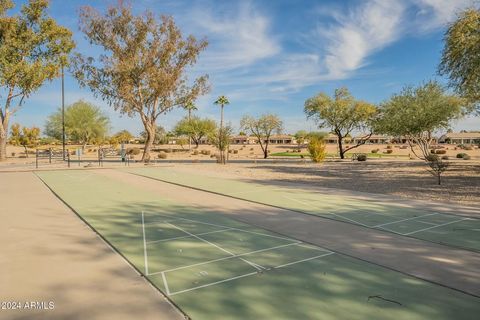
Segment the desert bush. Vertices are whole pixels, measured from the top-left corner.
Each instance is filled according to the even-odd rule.
[[[316,136],[312,136],[309,142],[307,147],[308,151],[310,154],[313,162],[317,162],[315,163],[322,162],[325,158],[327,153],[326,152],[326,144],[323,138],[321,137]]]
[[[370,151],[372,152],[370,153],[374,153],[374,154],[379,152],[379,149],[374,149]]]
[[[161,159],[167,159],[167,153],[166,153],[163,151],[162,151],[158,154],[158,158]]]
[[[401,147],[400,145],[400,149],[406,149],[409,147],[407,146],[402,145]]]
[[[170,148],[164,150],[166,151],[164,152],[168,153],[172,153],[172,149]]]
[[[201,154],[204,155],[210,155],[211,151],[209,150],[201,150]]]
[[[470,155],[466,154],[463,156],[463,160],[470,160],[471,159]]]
[[[445,155],[440,158],[443,160],[449,160],[449,157]]]
[[[199,151],[198,150],[194,150],[193,153],[193,155],[198,155],[199,153]]]
[[[235,154],[238,154],[238,150],[234,149],[236,150],[233,150],[234,155]]]
[[[361,154],[357,156],[357,161],[366,161],[367,159],[367,155],[365,154]]]
[[[462,149],[467,150],[473,150],[473,147],[471,146],[466,146]]]
[[[462,159],[466,156],[468,155],[465,153],[458,153],[456,156],[456,158]]]
[[[228,150],[229,155],[230,154],[234,151],[230,149],[231,150]]]
[[[386,152],[388,154],[392,154],[393,152],[393,150],[391,149],[387,149]]]
[[[254,151],[254,148],[250,148],[250,151]]]
[[[11,155],[13,157],[15,157],[16,153],[14,152],[12,152]]]
[[[392,145],[387,145],[386,149],[387,148],[388,149],[392,149]]]
[[[130,148],[128,149],[127,150],[127,154],[132,155],[139,155],[141,152],[140,148]]]
[[[425,159],[430,162],[438,161],[439,160],[439,156],[435,154],[429,154]]]
[[[436,152],[434,153],[439,154],[446,154],[447,150],[442,149],[438,149],[434,151]]]

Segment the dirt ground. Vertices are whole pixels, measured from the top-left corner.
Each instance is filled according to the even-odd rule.
[[[474,162],[458,161],[452,162],[450,169],[446,172],[441,186],[437,185],[435,178],[427,171],[424,163],[417,161],[391,161],[377,160],[369,162],[356,162],[346,161],[340,162],[328,161],[320,165],[300,162],[290,163],[281,162],[273,163],[232,163],[225,166],[208,164],[175,164],[175,167],[189,169],[207,174],[218,175],[222,174],[234,178],[273,185],[288,182],[299,184],[304,184],[311,187],[321,187],[341,189],[370,193],[374,193],[398,196],[413,199],[455,203],[470,206],[480,206],[480,162]]]

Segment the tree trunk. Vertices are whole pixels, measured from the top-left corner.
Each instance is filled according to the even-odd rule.
[[[265,146],[264,151],[263,149],[264,153],[264,159],[267,159],[268,155],[268,142]]]
[[[6,135],[4,135],[0,133],[0,161],[6,160],[7,153],[6,152],[6,148],[7,140]]]
[[[343,149],[342,136],[337,134],[338,140],[339,154],[341,159],[344,159],[345,157]]]
[[[438,181],[438,185],[441,185],[441,174],[439,171],[437,174]]]
[[[155,126],[153,125],[145,125],[145,128],[147,136],[146,138],[143,156],[142,157],[142,161],[145,162],[149,162],[150,160],[150,153],[153,145],[155,134]]]
[[[28,153],[27,146],[25,145],[23,145],[25,153],[26,158],[30,157],[28,155]]]
[[[0,123],[0,161],[2,161],[6,160],[7,156],[6,147],[7,143],[8,131],[7,133],[8,125],[8,119],[4,117],[3,122],[4,123]]]

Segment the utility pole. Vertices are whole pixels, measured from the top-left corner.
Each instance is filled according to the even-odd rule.
[[[65,142],[66,138],[65,131],[65,115],[64,96],[64,66],[62,63],[61,73],[62,101],[62,138],[63,154],[63,158],[64,162],[66,160],[65,153],[66,149]]]

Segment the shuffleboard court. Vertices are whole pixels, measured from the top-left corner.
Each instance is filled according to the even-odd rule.
[[[480,251],[480,219],[422,209],[369,201],[346,196],[327,194],[305,189],[271,186],[176,171],[170,168],[153,167],[149,168],[135,168],[126,170],[134,174],[224,195],[250,201],[319,216],[402,235],[442,244],[474,251]]]
[[[350,257],[231,219],[219,213],[175,203],[155,193],[131,186],[119,179],[110,178],[92,171],[46,171],[37,173],[47,186],[192,319],[376,319],[380,313],[383,319],[475,319],[480,311],[480,299],[476,297]],[[193,193],[201,191],[189,190]]]

